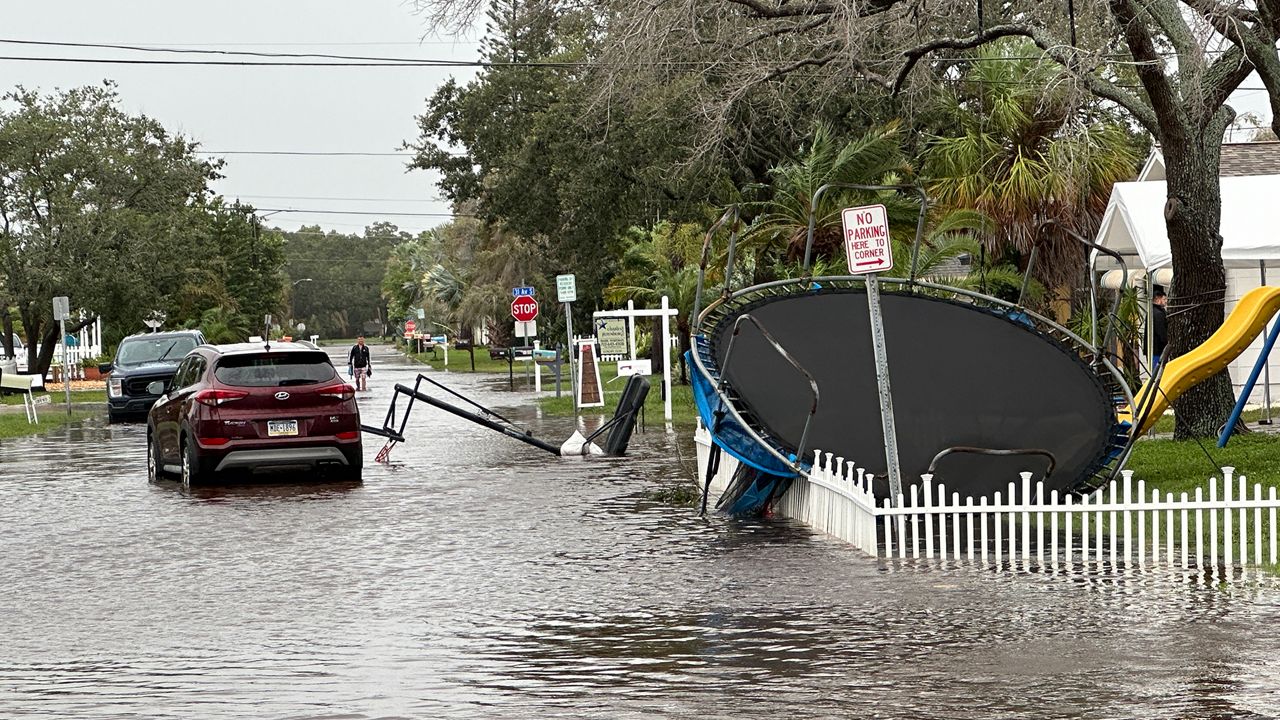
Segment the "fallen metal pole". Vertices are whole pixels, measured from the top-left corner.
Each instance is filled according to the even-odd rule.
[[[499,432],[512,438],[546,451],[557,456],[561,455],[560,448],[536,438],[529,434],[519,432],[511,428],[477,414],[468,411],[410,388],[402,384],[397,384],[395,388],[396,392],[404,394],[423,402]]]

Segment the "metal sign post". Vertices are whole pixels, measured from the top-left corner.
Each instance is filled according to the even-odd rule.
[[[873,349],[891,500],[892,505],[896,507],[902,491],[902,484],[886,346],[884,334],[879,290],[878,273],[891,269],[893,265],[886,210],[882,204],[844,209],[842,213],[845,249],[850,275],[865,275]]]
[[[576,362],[574,357],[575,351],[573,336],[571,310],[571,303],[576,300],[576,277],[572,274],[565,274],[556,276],[557,292],[557,301],[563,303],[566,317],[566,329],[568,341],[567,345],[571,370],[570,385],[576,421],[579,410],[577,399],[577,394],[573,390],[576,386]]]
[[[53,309],[54,319],[58,321],[60,330],[59,336],[61,340],[63,350],[62,357],[62,380],[64,386],[67,416],[71,417],[71,396],[70,392],[71,374],[66,328],[66,320],[69,316],[69,298],[65,296],[58,296],[53,298]]]

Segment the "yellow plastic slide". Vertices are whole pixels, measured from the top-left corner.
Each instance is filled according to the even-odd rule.
[[[1270,318],[1280,309],[1280,286],[1261,286],[1246,293],[1223,324],[1207,341],[1185,354],[1169,362],[1160,377],[1159,390],[1143,423],[1135,432],[1139,434],[1146,432],[1162,415],[1170,403],[1184,392],[1225,369],[1229,363],[1241,354],[1265,327]],[[1145,408],[1153,384],[1148,381],[1135,397],[1136,408]],[[1133,422],[1131,407],[1118,412],[1118,421]]]

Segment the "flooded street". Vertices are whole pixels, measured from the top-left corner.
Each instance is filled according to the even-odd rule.
[[[366,435],[366,477],[361,485],[243,485],[184,493],[176,482],[147,483],[143,425],[89,427],[0,443],[0,718],[144,718],[941,717],[1277,717],[1280,707],[1280,582],[1261,580],[1219,587],[1160,570],[1118,576],[1002,574],[967,566],[881,564],[792,522],[700,519],[694,509],[653,499],[694,474],[691,432],[667,433],[653,415],[624,458],[559,459],[432,408],[417,406],[390,467],[372,463],[380,439]],[[437,373],[433,377],[528,422],[538,436],[558,443],[571,432],[571,419],[537,419],[526,394],[505,392],[505,381]],[[411,382],[415,369],[378,347],[372,389],[360,402],[366,424],[380,424],[395,382]]]

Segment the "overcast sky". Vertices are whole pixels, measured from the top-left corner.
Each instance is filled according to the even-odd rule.
[[[204,149],[218,151],[396,152],[403,141],[416,139],[415,115],[422,113],[425,99],[452,74],[465,81],[475,75],[471,68],[289,68],[83,64],[0,60],[0,87],[20,85],[47,90],[115,80],[126,111],[145,113],[202,143]],[[402,0],[225,0],[215,3],[193,3],[170,0],[44,0],[43,2],[5,2],[0,39],[136,45],[264,52],[315,53],[471,61],[477,58],[477,36],[458,40],[430,36],[430,29]],[[380,213],[448,213],[428,173],[404,171],[408,156],[341,157],[227,154],[224,179],[215,184],[216,191],[262,208],[315,209]],[[303,223],[354,233],[384,218],[413,233],[446,221],[444,217],[290,213],[274,213],[266,223],[292,229]],[[0,43],[0,56],[171,59],[198,59],[191,56]]]

